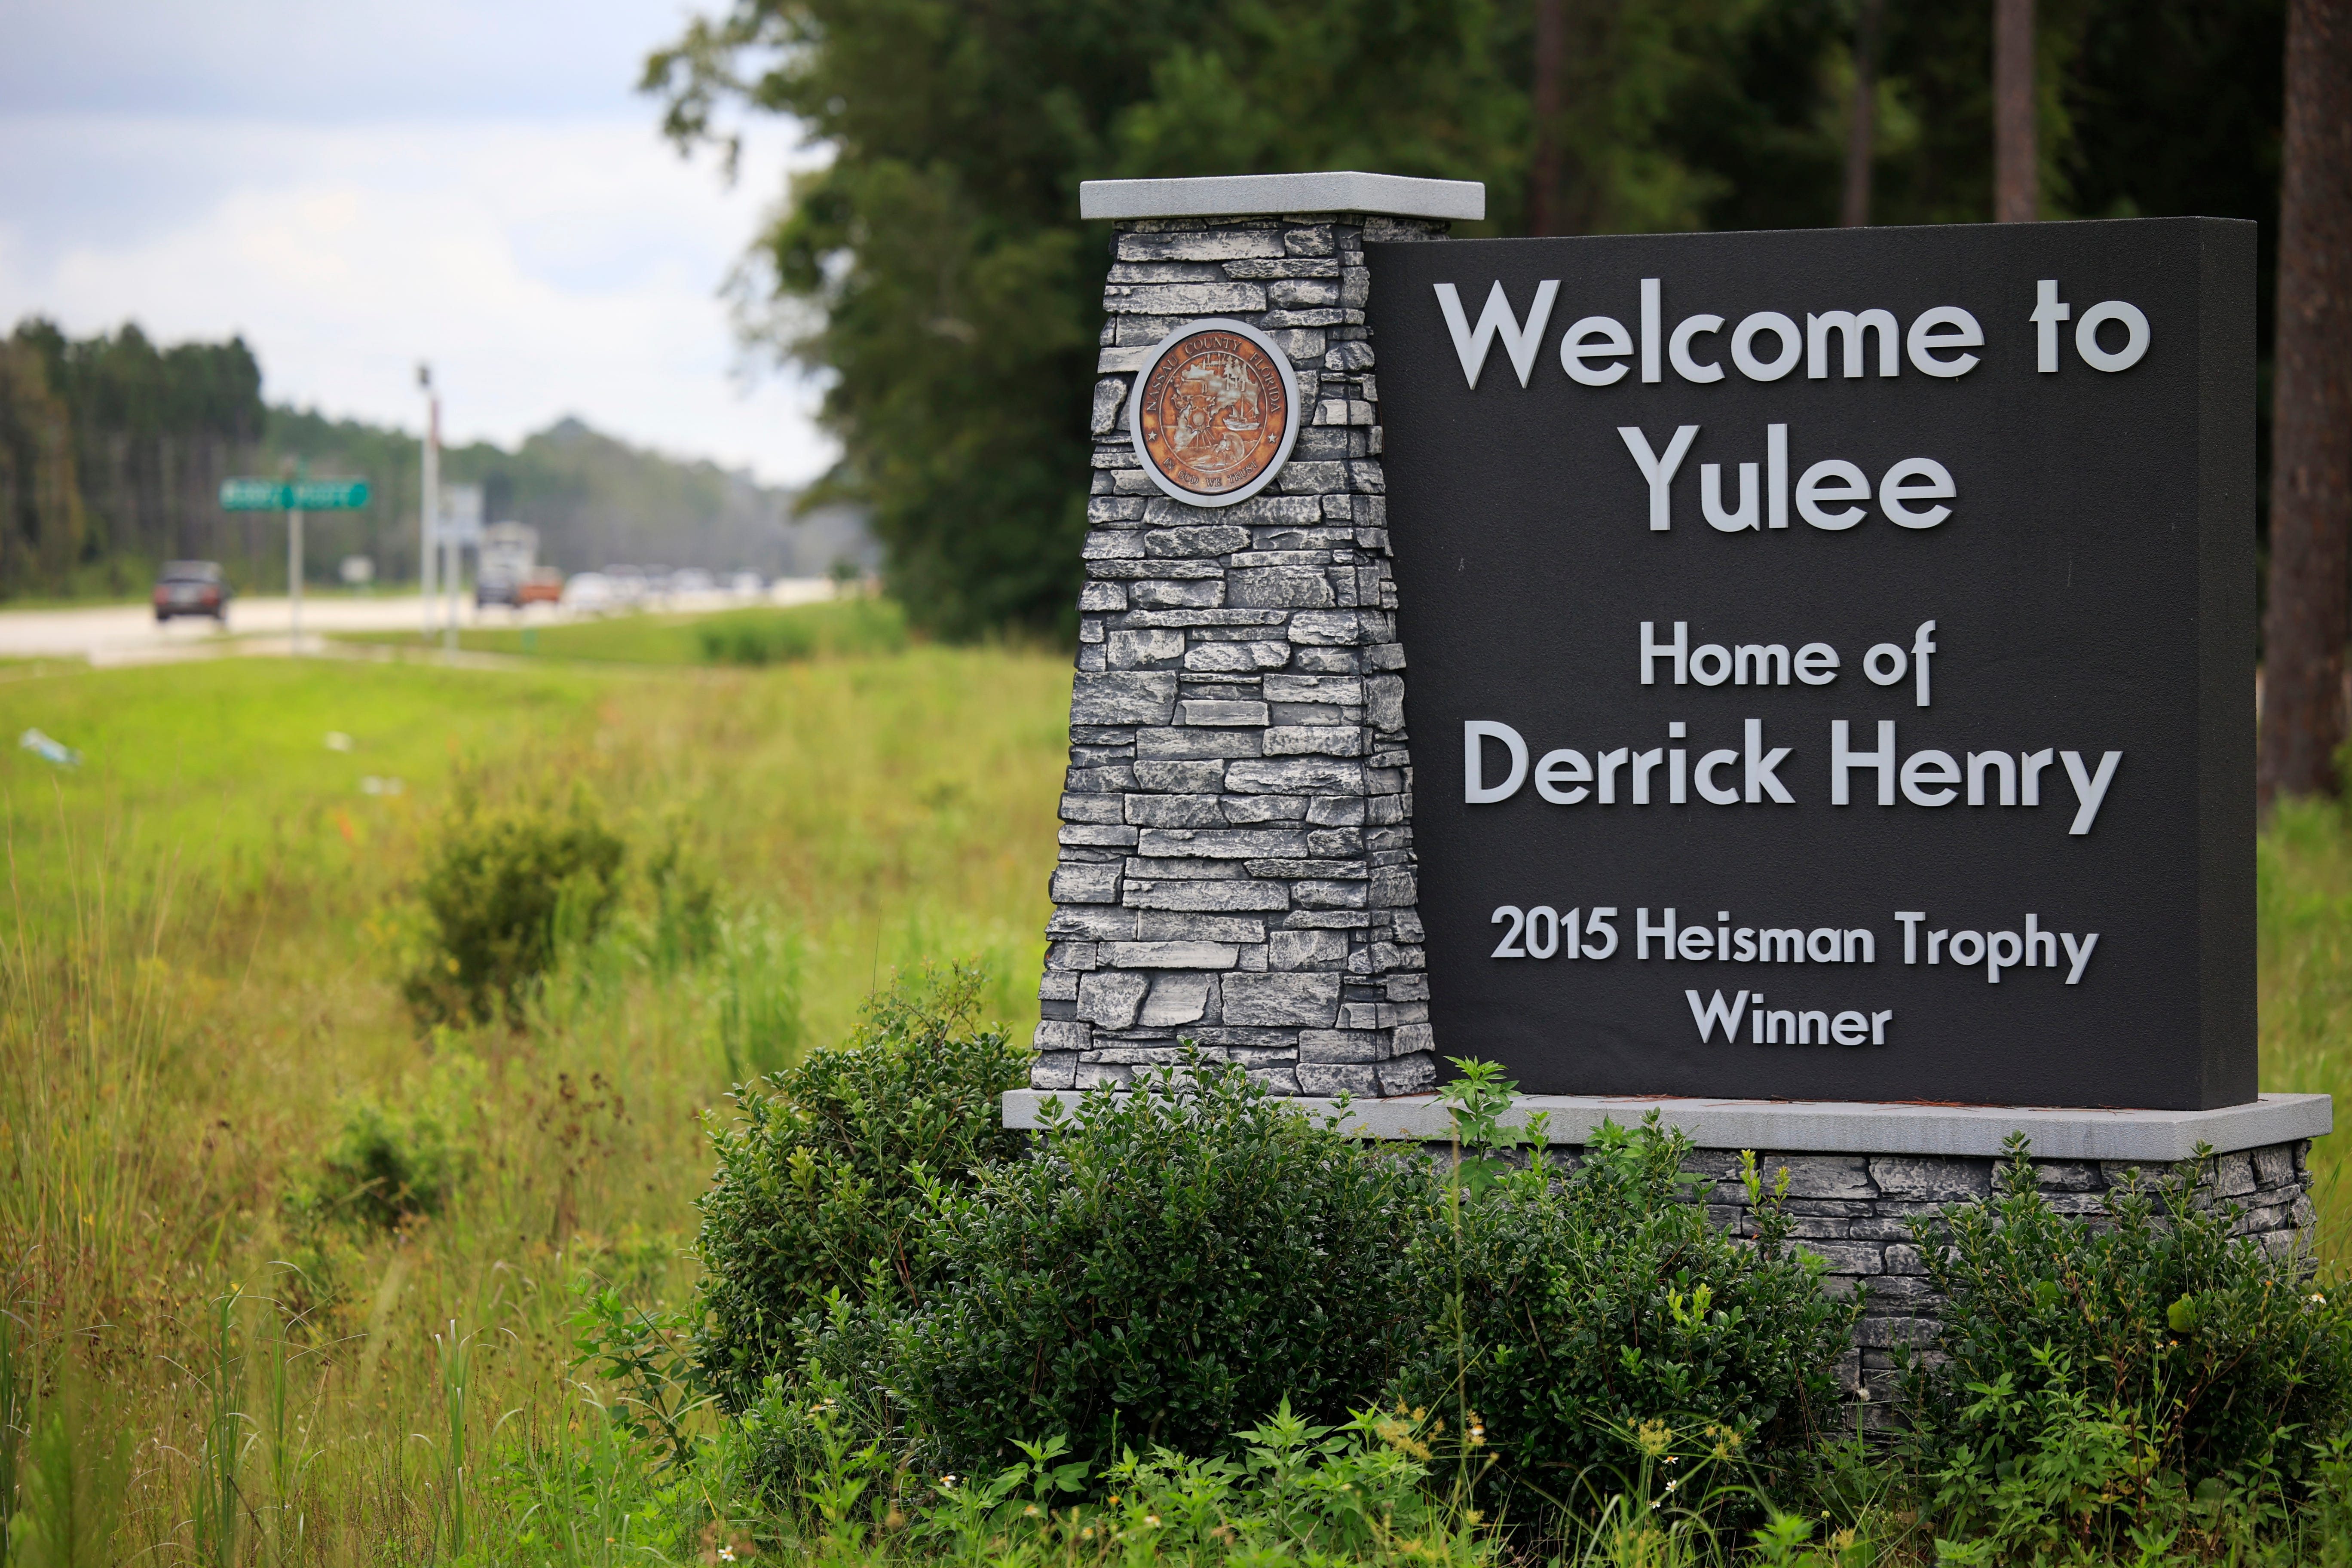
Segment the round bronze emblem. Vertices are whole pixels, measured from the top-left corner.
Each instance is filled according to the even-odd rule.
[[[1286,364],[1274,346],[1244,323],[1220,321],[1191,323],[1164,341],[1136,390],[1129,422],[1139,453],[1163,489],[1196,505],[1218,506],[1239,500],[1262,487],[1286,457],[1294,437],[1296,396]]]

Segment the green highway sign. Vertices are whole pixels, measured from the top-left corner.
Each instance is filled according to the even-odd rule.
[[[305,479],[289,482],[262,478],[237,478],[224,481],[220,493],[221,506],[229,510],[352,510],[366,506],[371,492],[364,479]]]

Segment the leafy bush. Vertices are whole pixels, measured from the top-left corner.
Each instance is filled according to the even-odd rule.
[[[861,597],[836,603],[782,609],[748,609],[705,616],[695,625],[701,659],[707,663],[760,667],[812,658],[900,652],[908,642],[904,613],[895,602]]]
[[[484,805],[476,788],[461,785],[420,891],[427,921],[426,952],[403,987],[411,1007],[426,1022],[481,1020],[515,1016],[529,986],[553,962],[559,924],[570,940],[589,942],[604,928],[617,893],[625,845],[604,823],[591,796],[578,789],[561,810],[544,800],[496,810]]]
[[[859,1300],[877,1290],[906,1301],[922,1301],[934,1274],[923,1227],[931,1187],[962,1183],[980,1163],[1017,1153],[1020,1136],[1003,1128],[999,1096],[1025,1079],[1029,1054],[997,1026],[976,1026],[983,973],[957,967],[873,1000],[851,1041],[767,1079],[773,1093],[739,1088],[740,1122],[710,1133],[719,1163],[712,1187],[701,1198],[698,1366],[726,1409],[741,1410],[756,1398],[765,1377],[793,1363],[794,1321],[819,1309],[831,1291]]]
[[[2342,1299],[2316,1287],[2311,1260],[2229,1236],[2237,1210],[2199,1192],[2210,1173],[2194,1167],[2144,1187],[2136,1178],[2107,1191],[2099,1219],[2058,1214],[2040,1191],[2025,1139],[2015,1136],[1991,1203],[1955,1207],[1914,1226],[1934,1288],[1948,1297],[1937,1366],[1915,1368],[1906,1381],[1914,1454],[1945,1532],[1978,1534],[2003,1551],[2073,1542],[2115,1542],[2196,1500],[2267,1487],[2294,1498],[2308,1488],[2324,1447],[2352,1422],[2352,1316]]]
[[[370,1100],[349,1105],[338,1137],[322,1154],[315,1177],[296,1188],[295,1205],[307,1212],[374,1230],[390,1231],[414,1216],[441,1215],[457,1184],[466,1157],[439,1116],[431,1111],[389,1112]]]
[[[1561,1173],[1538,1152],[1526,1171],[1456,1185],[1454,1201],[1413,1236],[1407,1270],[1417,1316],[1429,1324],[1393,1385],[1402,1401],[1464,1419],[1494,1458],[1484,1484],[1507,1501],[1523,1490],[1574,1507],[1584,1482],[1607,1491],[1622,1474],[1664,1455],[1769,1464],[1810,1444],[1837,1399],[1832,1370],[1859,1306],[1837,1304],[1819,1289],[1820,1260],[1784,1247],[1790,1223],[1751,1163],[1748,1177],[1761,1234],[1752,1245],[1717,1229],[1693,1191],[1707,1180],[1682,1170],[1693,1146],[1683,1134],[1661,1127],[1654,1113],[1635,1130],[1603,1121],[1575,1167]]]
[[[819,1374],[796,1386],[774,1380],[755,1405],[728,1426],[714,1449],[732,1477],[766,1479],[761,1508],[787,1524],[781,1543],[810,1561],[1043,1568],[1048,1563],[1350,1564],[1476,1565],[1496,1561],[1489,1538],[1458,1490],[1432,1483],[1452,1456],[1436,1453],[1431,1426],[1406,1415],[1367,1410],[1334,1426],[1308,1423],[1282,1401],[1258,1425],[1229,1435],[1204,1457],[1155,1446],[1139,1457],[1133,1447],[1099,1465],[1074,1457],[1066,1436],[1013,1442],[1011,1463],[969,1476],[948,1473],[922,1481],[898,1467],[895,1454],[870,1440],[850,1410],[845,1385]],[[884,1550],[899,1531],[904,1551]]]
[[[1337,1422],[1380,1384],[1417,1321],[1400,1313],[1398,1239],[1430,1206],[1433,1187],[1426,1164],[1373,1151],[1269,1096],[1238,1069],[1198,1061],[1182,1075],[1168,1068],[1125,1094],[1090,1092],[1073,1119],[1047,1121],[1028,1159],[984,1168],[971,1192],[943,1198],[927,1240],[943,1281],[927,1306],[893,1327],[889,1384],[959,1468],[1009,1459],[1015,1439],[1060,1433],[1082,1460],[1111,1458],[1124,1445],[1208,1454],[1288,1397],[1304,1420]]]

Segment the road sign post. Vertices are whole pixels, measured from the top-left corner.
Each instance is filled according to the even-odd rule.
[[[344,478],[310,479],[298,473],[290,481],[257,477],[233,478],[222,483],[219,501],[226,510],[285,510],[289,517],[288,552],[290,616],[290,653],[299,657],[302,564],[302,531],[304,513],[309,510],[355,510],[365,506],[371,494],[368,480]]]

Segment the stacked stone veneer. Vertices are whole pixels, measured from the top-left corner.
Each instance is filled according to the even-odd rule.
[[[1788,1211],[1796,1221],[1794,1243],[1821,1255],[1829,1265],[1825,1284],[1836,1295],[1865,1290],[1865,1310],[1838,1377],[1849,1396],[1864,1403],[1865,1425],[1883,1424],[1896,1394],[1898,1348],[1910,1347],[1930,1356],[1945,1300],[1931,1289],[1909,1224],[1956,1203],[1985,1201],[1994,1191],[1995,1170],[2005,1162],[1985,1157],[1759,1152],[1759,1165],[1768,1180],[1781,1167],[1790,1172]],[[2200,1200],[2236,1205],[2243,1211],[2236,1228],[2278,1251],[2294,1247],[2314,1219],[2307,1140],[2218,1155],[2212,1184]],[[2137,1167],[2153,1177],[2166,1168],[2154,1162],[2035,1161],[2039,1186],[2060,1212],[2096,1215],[2106,1190]],[[1714,1221],[1744,1237],[1755,1233],[1735,1150],[1701,1150],[1688,1166],[1716,1182],[1703,1198]]]
[[[1442,237],[1445,224],[1363,215],[1129,221],[1116,233],[1092,420],[1094,467],[1067,775],[1033,1085],[1046,1089],[1122,1082],[1193,1042],[1284,1093],[1388,1095],[1425,1091],[1435,1080],[1410,824],[1411,785],[1388,539],[1364,240]],[[1286,353],[1299,386],[1301,427],[1286,465],[1265,490],[1226,508],[1196,508],[1168,498],[1143,470],[1129,435],[1126,403],[1139,365],[1173,328],[1203,316],[1238,319],[1261,330]]]

